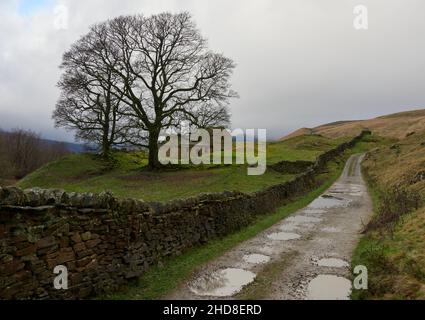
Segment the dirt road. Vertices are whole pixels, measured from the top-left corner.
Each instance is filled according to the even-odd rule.
[[[364,155],[354,155],[348,160],[342,175],[324,194],[302,209],[251,239],[241,244],[199,269],[194,278],[166,298],[173,299],[236,299],[252,298],[261,299],[348,299],[352,288],[350,279],[351,271],[349,266],[352,253],[360,237],[359,232],[368,221],[372,213],[372,204],[360,171],[360,164]]]

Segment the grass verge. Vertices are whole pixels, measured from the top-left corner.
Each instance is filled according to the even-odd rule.
[[[235,295],[238,300],[260,300],[265,298],[270,292],[270,287],[273,283],[275,279],[281,275],[284,269],[288,267],[288,262],[294,257],[296,256],[296,252],[294,251],[292,252],[283,254],[279,259],[274,262],[268,263],[257,275],[254,282],[243,288],[243,290],[239,294]]]
[[[413,175],[418,170],[412,170],[406,163],[420,160],[420,149],[405,142],[397,151],[394,147],[381,148],[375,151],[364,163],[363,173],[373,202],[374,216],[371,224],[366,228],[367,232],[361,240],[353,253],[352,266],[363,265],[368,268],[368,290],[353,290],[352,299],[362,300],[367,299],[425,299],[425,232],[425,207],[419,208],[417,204],[409,205],[409,199],[421,196],[421,181],[412,184],[409,171],[413,171]],[[397,188],[403,187],[406,193],[393,193],[394,184],[390,183],[392,179],[397,182]],[[386,214],[391,216],[392,212],[396,214],[394,219],[385,219]],[[393,179],[394,175],[398,179]],[[398,199],[397,195],[402,198]]]

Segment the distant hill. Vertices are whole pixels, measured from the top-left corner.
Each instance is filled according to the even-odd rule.
[[[60,144],[64,145],[67,150],[73,153],[82,153],[87,151],[87,147],[86,146],[82,144],[66,142],[54,140],[46,139],[40,139],[42,142],[48,145],[60,145]],[[9,131],[5,131],[0,128],[0,136],[4,136],[9,134],[10,132]]]
[[[77,153],[82,153],[86,151],[86,147],[84,145],[75,143],[64,142],[53,140],[46,139],[42,139],[42,141],[48,144],[63,144],[70,152]]]
[[[290,138],[302,135],[320,135],[331,138],[337,138],[345,136],[354,136],[358,134],[364,129],[368,129],[380,136],[401,139],[414,133],[425,133],[425,109],[416,110],[392,114],[379,117],[373,119],[365,120],[340,121],[326,124],[313,128],[301,128],[282,138],[280,140],[286,140]]]

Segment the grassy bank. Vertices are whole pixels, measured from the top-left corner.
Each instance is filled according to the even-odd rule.
[[[414,199],[425,200],[425,181],[422,175],[425,159],[424,135],[414,135],[406,139],[386,146],[382,146],[370,153],[363,165],[363,170],[373,202],[375,215],[366,234],[361,240],[353,255],[353,265],[365,265],[369,272],[369,289],[365,291],[354,291],[352,298],[357,299],[425,299],[425,209],[423,201],[419,203],[419,208],[415,205],[409,204]]]

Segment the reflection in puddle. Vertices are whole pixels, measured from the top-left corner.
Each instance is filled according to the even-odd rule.
[[[337,233],[341,232],[341,229],[334,227],[325,227],[321,229],[321,231],[331,233]]]
[[[341,268],[348,267],[349,265],[347,262],[341,259],[333,258],[324,258],[317,261],[317,265],[319,266],[328,267],[332,267]]]
[[[267,263],[270,259],[270,257],[265,255],[259,254],[248,254],[250,255],[245,255],[243,258],[244,261],[250,263],[254,264],[258,264]]]
[[[284,224],[280,226],[279,227],[280,230],[285,231],[293,231],[299,227],[296,224],[292,223],[287,223],[289,224]]]
[[[319,275],[309,282],[308,288],[307,299],[310,300],[348,300],[350,296],[351,292],[351,283],[348,279],[341,277],[333,275]]]
[[[320,218],[307,216],[303,216],[297,215],[299,216],[293,216],[286,219],[286,221],[293,223],[317,223],[322,221],[322,219]]]
[[[349,190],[348,195],[353,196],[359,196],[363,195],[363,188],[361,186],[355,185],[351,185]]]
[[[307,207],[304,211],[306,214],[321,214],[326,213],[326,210],[320,209],[311,209]]]
[[[269,238],[273,240],[292,240],[299,239],[301,236],[299,234],[283,232],[276,232],[278,233],[273,233],[267,236]]]
[[[348,195],[353,196],[361,196],[364,194],[361,192],[351,192],[349,193],[348,194]]]
[[[327,194],[325,194],[321,196],[322,198],[329,199],[343,200],[343,198],[337,197],[333,195]]]
[[[241,269],[231,268],[221,270],[208,274],[206,274],[197,279],[190,287],[190,290],[197,295],[202,296],[224,297],[233,295],[240,291],[244,286],[250,283],[254,280],[256,275],[252,272]]]
[[[346,200],[330,196],[325,197],[321,196],[312,202],[309,206],[310,208],[317,209],[335,207],[339,206],[343,206],[347,204]]]

